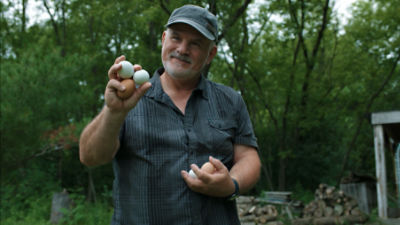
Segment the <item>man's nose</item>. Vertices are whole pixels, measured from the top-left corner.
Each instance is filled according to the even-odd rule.
[[[189,47],[188,43],[184,42],[182,42],[177,49],[177,52],[182,55],[188,55],[189,53]]]

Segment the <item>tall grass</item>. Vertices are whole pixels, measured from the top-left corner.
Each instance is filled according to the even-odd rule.
[[[29,197],[24,201],[19,204],[13,204],[10,202],[3,202],[1,212],[2,210],[0,224],[5,225],[50,225],[52,194],[44,194],[41,196],[35,196]],[[85,201],[85,197],[82,195],[71,195],[74,203],[73,207],[69,210],[63,209],[62,211],[64,215],[63,219],[58,223],[65,225],[109,225],[111,220],[113,209],[109,202],[101,200],[96,203],[92,203]],[[21,205],[25,205],[22,208]]]
[[[0,225],[50,225],[52,202],[53,194],[59,192],[63,189],[60,181],[54,178],[56,173],[54,168],[52,168],[52,164],[31,165],[29,168],[21,168],[2,176],[0,190]],[[113,208],[111,202],[110,188],[104,187],[104,190],[98,192],[96,204],[86,201],[85,192],[82,188],[76,188],[71,185],[67,188],[70,197],[73,202],[73,206],[68,210],[64,210],[65,218],[58,224],[67,225],[106,225],[110,224]]]

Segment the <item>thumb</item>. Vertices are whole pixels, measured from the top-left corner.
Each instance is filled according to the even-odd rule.
[[[137,89],[141,96],[140,97],[144,95],[152,85],[151,84],[150,82],[146,82],[144,83],[141,85],[140,85],[138,89]]]
[[[150,82],[145,82],[145,83],[139,86],[134,93],[134,95],[133,95],[136,100],[139,100],[150,88],[152,86]]]

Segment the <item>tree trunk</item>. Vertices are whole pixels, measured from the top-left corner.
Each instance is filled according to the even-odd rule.
[[[96,192],[93,180],[92,171],[92,169],[90,168],[88,168],[88,188],[87,201],[96,203],[97,199],[96,198]]]

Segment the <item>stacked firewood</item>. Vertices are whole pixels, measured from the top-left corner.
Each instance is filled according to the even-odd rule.
[[[254,197],[250,196],[241,196],[236,199],[237,207],[240,220],[243,224],[266,224],[270,225],[274,224],[278,225],[283,223],[276,221],[278,216],[278,211],[275,206],[267,204],[261,204],[259,200]]]
[[[359,208],[356,200],[349,196],[345,195],[343,191],[339,190],[332,186],[329,186],[325,184],[320,184],[315,193],[315,198],[313,201],[306,205],[303,211],[303,218],[295,220],[293,224],[338,224],[345,223],[350,224],[357,223],[361,223],[365,222],[367,218],[362,212]]]

